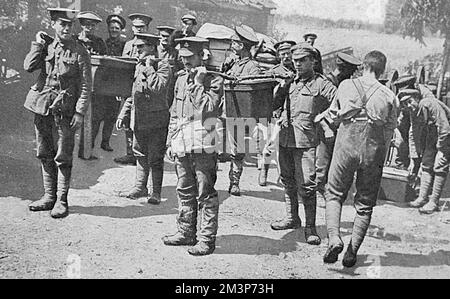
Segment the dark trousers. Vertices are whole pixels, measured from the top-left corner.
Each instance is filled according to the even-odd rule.
[[[182,234],[189,236],[195,236],[197,231],[197,219],[199,209],[201,213],[200,220],[200,226],[199,241],[210,242],[215,242],[218,228],[218,221],[219,203],[218,194],[214,187],[217,177],[217,154],[204,154],[188,154],[183,157],[177,157],[175,163],[175,167],[178,179],[177,188],[176,187],[179,206],[179,213],[177,217],[178,229]]]
[[[154,128],[142,130],[138,129],[134,131],[133,146],[133,152],[143,168],[144,173],[144,177],[148,177],[151,169],[153,192],[161,194],[164,168],[164,157],[166,150],[166,142],[168,131],[167,126],[162,128]]]
[[[120,102],[116,100],[116,97],[112,96],[107,96],[95,95],[95,101],[92,102],[92,147],[94,147],[94,143],[96,138],[99,131],[100,125],[102,121],[104,122],[102,134],[102,143],[109,143],[115,124],[119,110],[120,106]]]
[[[328,183],[326,189],[326,201],[338,201],[342,204],[346,200],[348,192],[353,182],[354,176],[356,171],[356,188],[357,192],[354,199],[356,209],[358,214],[371,215],[376,202],[381,181],[386,151],[383,128],[372,124],[366,121],[360,121],[352,122],[350,121],[342,124],[339,128],[328,177]]]
[[[70,128],[70,123],[71,119],[67,118],[60,119],[56,118],[52,115],[47,116],[35,115],[34,123],[35,125],[37,148],[37,158],[43,161],[54,160],[54,161],[58,167],[68,168],[72,168],[73,155],[75,140],[75,130]]]
[[[280,176],[288,196],[295,197],[299,193],[305,203],[315,199],[316,183],[315,181],[316,177],[316,170],[315,166],[316,156],[316,148],[308,148],[304,149],[298,148],[287,148],[280,146],[279,149],[279,163],[281,171]]]

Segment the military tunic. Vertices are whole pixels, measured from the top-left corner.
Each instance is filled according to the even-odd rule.
[[[78,36],[78,40],[83,44],[91,55],[106,55],[107,50],[106,45],[102,38],[99,37],[94,35],[84,35],[80,33]]]
[[[125,47],[126,41],[121,35],[120,37],[116,38],[111,38],[111,37],[106,40],[106,46],[107,50],[106,51],[106,55],[111,56],[122,56]]]
[[[315,200],[315,193],[316,187],[315,180],[316,172],[315,168],[316,152],[316,148],[319,142],[317,125],[314,121],[317,115],[326,110],[335,97],[336,93],[336,88],[322,75],[314,73],[308,79],[302,80],[297,77],[291,85],[278,89],[275,95],[275,102],[284,104],[284,110],[282,116],[282,120],[283,126],[280,132],[279,140],[280,150],[279,156],[281,172],[280,176],[282,181],[285,186],[287,195],[295,200],[298,189],[300,194],[306,203]]]
[[[35,121],[37,148],[37,157],[43,161],[54,160],[57,166],[71,168],[74,145],[75,131],[69,127],[74,113],[85,115],[91,99],[92,81],[90,57],[85,48],[75,39],[63,42],[56,40],[47,47],[37,42],[33,42],[31,48],[24,61],[24,67],[27,72],[41,71],[37,83],[31,88],[24,105],[27,109],[35,113]],[[63,96],[58,98],[59,104],[53,111],[50,107],[58,95]]]
[[[195,236],[197,229],[197,222],[198,206],[202,210],[199,241],[210,242],[215,242],[218,226],[218,215],[219,205],[218,194],[214,187],[217,177],[217,157],[215,145],[213,144],[214,130],[219,114],[219,104],[223,94],[223,80],[220,76],[206,75],[203,85],[198,85],[185,70],[179,76],[175,85],[175,96],[171,111],[168,139],[168,144],[175,156],[175,165],[178,178],[177,189],[177,195],[179,202],[179,213],[177,219],[179,231],[186,236]]]
[[[146,57],[137,64],[131,97],[127,99],[118,118],[129,122],[133,131],[133,152],[137,162],[138,171],[142,171],[143,175],[143,179],[146,187],[149,174],[151,168],[153,192],[161,194],[164,166],[164,156],[166,149],[166,143],[169,119],[169,110],[166,97],[168,85],[171,75],[170,67],[167,60],[161,60],[158,64],[150,57]]]

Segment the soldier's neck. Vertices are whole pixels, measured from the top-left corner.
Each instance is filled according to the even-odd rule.
[[[378,79],[374,72],[368,71],[369,70],[364,70],[362,77],[364,80],[371,81],[378,81]]]

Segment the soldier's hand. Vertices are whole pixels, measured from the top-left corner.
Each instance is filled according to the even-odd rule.
[[[124,98],[119,96],[116,96],[116,101],[121,102],[125,99]]]
[[[123,128],[123,120],[121,119],[117,119],[116,124],[116,129],[118,130],[122,130]]]
[[[168,146],[167,151],[166,149],[166,154],[168,158],[170,161],[174,162],[175,160],[174,154],[173,154],[171,146]]]
[[[71,130],[72,129],[76,129],[80,128],[83,122],[84,116],[78,113],[75,113],[70,123]]]
[[[44,38],[43,38],[41,34],[47,34],[43,31],[39,31],[36,35],[36,42],[44,45],[46,42]]]
[[[295,77],[296,76],[291,76],[293,77],[290,77],[281,81],[280,86],[282,88],[284,88],[290,85],[294,81]]]
[[[203,66],[201,66],[196,68],[195,82],[200,85],[203,84],[204,80],[205,77],[207,73],[207,69]]]

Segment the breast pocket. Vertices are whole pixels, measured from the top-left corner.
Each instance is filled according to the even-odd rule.
[[[77,75],[78,65],[78,58],[76,54],[69,54],[64,56],[60,59],[59,68],[59,72],[61,76],[68,77],[73,77]]]

